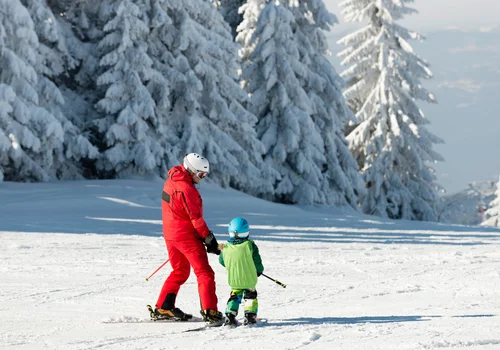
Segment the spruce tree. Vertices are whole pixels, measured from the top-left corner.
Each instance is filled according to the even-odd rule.
[[[38,76],[37,90],[39,94],[39,105],[47,110],[61,125],[64,135],[64,140],[54,145],[54,164],[51,170],[52,176],[62,179],[73,178],[81,178],[83,172],[80,162],[84,158],[92,159],[98,157],[98,151],[89,141],[86,135],[66,117],[63,112],[65,101],[59,87],[60,82],[58,79],[77,67],[78,62],[73,58],[67,47],[59,21],[48,6],[45,0],[21,0],[28,10],[35,25],[35,31],[39,39],[38,54],[36,69]]]
[[[13,119],[12,114],[14,109],[13,104],[16,98],[16,94],[10,86],[0,82],[0,183],[4,180],[6,174],[12,173],[16,170],[13,166],[10,154],[13,148],[16,144],[12,142],[14,141],[13,136],[6,127]],[[1,32],[4,28],[0,25],[0,41],[1,39]]]
[[[494,199],[490,202],[489,207],[485,213],[485,220],[481,225],[487,226],[491,226],[500,227],[500,177],[499,175],[499,180],[497,183],[496,188],[495,195]]]
[[[219,0],[219,8],[222,15],[225,21],[229,24],[233,38],[235,38],[237,34],[237,28],[243,20],[242,10],[240,13],[241,6],[248,2],[245,0]]]
[[[155,104],[146,86],[152,75],[152,62],[147,53],[147,39],[149,31],[148,27],[141,18],[140,8],[130,0],[102,2],[101,7],[106,14],[109,10],[110,19],[103,28],[106,34],[99,44],[101,52],[100,65],[104,70],[97,80],[97,85],[106,88],[105,96],[97,103],[98,109],[104,113],[104,117],[95,121],[106,145],[102,160],[98,161],[98,167],[106,172],[114,172],[118,176],[123,176],[131,174],[156,174],[163,163],[161,148],[158,142],[155,129],[157,122],[155,111]]]
[[[229,27],[215,6],[206,1],[178,1],[160,2],[153,2],[154,16],[157,22],[151,22],[152,28],[149,43],[149,54],[153,61],[153,66],[164,75],[168,84],[161,88],[161,80],[150,85],[153,97],[163,106],[160,112],[165,118],[165,129],[168,139],[163,138],[162,144],[165,149],[170,149],[175,156],[170,165],[178,164],[186,153],[197,152],[207,157],[211,164],[211,180],[223,186],[230,186],[252,194],[266,196],[272,189],[269,180],[272,176],[262,162],[263,145],[256,137],[254,126],[257,118],[245,109],[244,105],[247,99],[246,92],[239,87],[237,46],[233,43]]]
[[[80,135],[89,141],[94,147],[94,151],[99,153],[81,159],[83,175],[88,178],[103,177],[103,175],[96,167],[97,160],[101,158],[100,150],[106,150],[106,145],[94,121],[103,117],[96,107],[97,103],[103,96],[103,89],[99,88],[96,83],[97,78],[102,72],[99,64],[100,54],[98,46],[105,34],[103,28],[109,19],[109,13],[101,10],[100,5],[106,3],[100,0],[54,0],[47,2],[54,13],[59,13],[57,19],[60,30],[60,37],[64,42],[68,52],[74,60],[75,68],[68,67],[65,72],[57,77],[56,81],[65,102],[61,107],[61,111],[76,128],[81,131]]]
[[[258,21],[261,12],[268,0],[248,0],[241,6],[242,20],[236,29],[237,33],[235,39],[240,44],[239,55],[242,60],[242,64],[245,65],[248,60],[249,55],[253,52],[258,41],[253,37]]]
[[[310,115],[321,131],[321,136],[325,143],[325,149],[326,165],[324,169],[326,186],[333,189],[331,203],[338,205],[347,204],[357,208],[358,196],[364,194],[364,185],[355,160],[351,154],[344,133],[345,125],[356,118],[348,107],[342,93],[343,81],[335,71],[333,67],[326,57],[329,53],[327,40],[324,31],[328,31],[337,21],[336,16],[328,12],[323,1],[311,0],[302,0],[295,5],[290,7],[294,15],[296,24],[295,31],[301,53],[302,60],[308,65],[309,73],[303,83],[313,104],[314,112]]]
[[[365,213],[397,219],[426,220],[436,220],[436,208],[439,198],[435,172],[431,164],[443,158],[433,150],[433,144],[443,142],[426,129],[425,125],[429,123],[416,103],[417,99],[435,103],[435,97],[422,86],[420,80],[431,78],[432,74],[428,67],[428,63],[414,53],[408,41],[410,39],[423,39],[420,35],[397,24],[397,20],[416,11],[406,5],[412,0],[345,0],[341,5],[346,21],[369,21],[366,26],[340,40],[347,48],[338,55],[343,58],[342,65],[349,67],[340,75],[346,79],[344,94],[357,117],[357,126],[348,136],[350,148],[360,167],[368,191],[363,200],[363,209]]]
[[[343,133],[343,122],[350,118],[350,112],[345,105],[340,86],[341,81],[324,56],[326,49],[326,39],[320,30],[333,24],[333,17],[328,15],[323,6],[309,7],[315,11],[317,22],[308,24],[303,21],[311,12],[306,12],[304,7],[254,0],[244,5],[244,20],[239,27],[237,39],[242,44],[243,72],[242,77],[247,91],[251,96],[249,108],[259,119],[256,129],[259,137],[266,147],[265,161],[281,174],[275,184],[275,200],[288,203],[350,205],[356,209],[358,192],[362,190],[356,164],[349,152]],[[308,5],[318,5],[317,1]]]
[[[46,181],[51,179],[51,171],[54,161],[54,156],[63,141],[63,130],[60,122],[49,112],[39,104],[39,96],[37,91],[38,81],[36,69],[38,56],[38,39],[34,29],[34,24],[27,10],[19,0],[0,0],[0,67],[0,79],[3,110],[0,114],[0,128],[2,153],[0,157],[1,177],[10,181]]]
[[[299,50],[292,28],[294,21],[293,15],[287,8],[270,2],[266,4],[258,18],[258,23],[253,34],[253,38],[258,38],[258,42],[248,58],[243,71],[243,77],[248,92],[251,96],[249,108],[259,119],[256,129],[258,137],[266,146],[265,161],[279,171],[280,177],[275,184],[275,200],[287,203],[302,203],[306,204],[325,203],[330,191],[322,187],[323,177],[321,164],[325,164],[324,145],[320,132],[310,116],[312,112],[311,102],[300,81],[301,76],[307,74],[307,67],[300,62]]]

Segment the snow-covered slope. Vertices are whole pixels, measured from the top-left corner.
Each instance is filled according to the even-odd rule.
[[[204,199],[206,219],[220,241],[226,241],[226,225],[235,216],[245,216],[251,224],[251,236],[258,244],[267,274],[287,284],[286,290],[261,276],[257,288],[259,295],[259,316],[268,322],[257,328],[217,329],[183,334],[198,323],[147,323],[146,304],[154,304],[164,280],[171,268],[167,265],[147,283],[144,279],[167,258],[161,233],[160,196],[163,182],[154,179],[68,182],[40,184],[0,183],[0,204],[0,348],[17,349],[209,349],[434,349],[439,348],[496,349],[500,348],[500,291],[497,286],[500,275],[500,229],[384,220],[338,209],[277,205],[206,183],[199,186]],[[196,280],[193,274],[182,288],[178,300],[178,307],[196,314],[199,309]],[[225,270],[218,264],[216,255],[209,255],[216,274],[219,308],[223,309],[229,294]]]

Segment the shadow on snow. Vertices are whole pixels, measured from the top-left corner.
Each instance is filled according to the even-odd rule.
[[[413,322],[428,321],[434,318],[439,318],[443,316],[415,316],[410,315],[406,316],[372,316],[350,317],[322,317],[318,318],[312,317],[304,317],[287,319],[276,321],[269,320],[266,326],[291,326],[312,324],[316,325],[325,324],[350,324],[373,323],[390,323]],[[497,316],[492,314],[480,314],[478,315],[465,315],[451,316],[454,317],[466,318],[483,317],[492,317]]]
[[[426,222],[397,221],[363,215],[352,210],[329,207],[304,207],[272,203],[229,190],[224,190],[214,186],[203,188],[205,219],[220,241],[227,239],[227,224],[233,217],[244,216],[250,221],[251,237],[257,241],[334,243],[403,244],[466,245],[480,245],[496,243],[500,240],[500,231],[496,228],[473,226],[449,225]],[[9,184],[4,191],[0,186],[0,194],[3,200],[0,204],[1,221],[0,231],[38,232],[42,233],[111,234],[135,235],[161,237],[161,203],[158,193],[161,184],[136,181],[121,182],[117,181],[77,181],[72,183],[38,184],[31,189],[30,184]]]

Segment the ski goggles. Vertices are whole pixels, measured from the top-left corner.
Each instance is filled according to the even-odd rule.
[[[249,236],[249,232],[247,231],[248,232],[243,232],[239,233],[236,231],[232,232],[229,232],[229,236],[231,237],[242,238],[247,238]]]
[[[202,179],[206,177],[208,173],[206,172],[197,172],[196,175],[198,178]]]

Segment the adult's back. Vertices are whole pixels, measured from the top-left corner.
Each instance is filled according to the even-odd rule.
[[[183,165],[173,167],[169,172],[167,180],[164,185],[162,197],[162,205],[163,233],[166,240],[180,241],[194,239],[203,240],[209,235],[210,231],[203,217],[203,204],[201,196],[194,184],[192,179],[192,175],[185,169]]]

